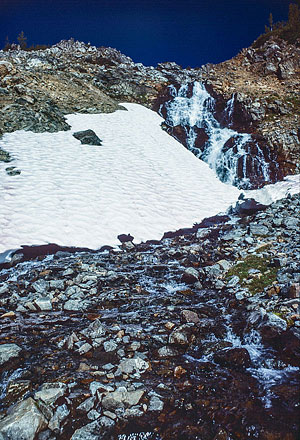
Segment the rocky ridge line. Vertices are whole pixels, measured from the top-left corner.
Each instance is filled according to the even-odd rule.
[[[203,81],[217,102],[215,116],[224,126],[228,126],[238,131],[252,133],[261,144],[270,148],[271,152],[277,155],[283,175],[299,172],[299,95],[300,49],[279,39],[270,39],[262,47],[245,49],[233,59],[217,65],[208,64],[198,69],[183,69],[175,63],[160,63],[155,67],[147,67],[133,61],[115,49],[102,47],[99,48],[72,40],[62,41],[48,49],[30,52],[15,50],[5,52],[0,50],[0,101],[1,105],[0,134],[20,129],[36,131],[50,131],[65,130],[69,128],[64,119],[65,114],[77,112],[90,113],[115,111],[121,102],[136,102],[158,111],[163,103],[170,99],[169,84],[179,85],[185,82]],[[227,121],[222,117],[229,98],[233,98],[234,108],[231,120]]]

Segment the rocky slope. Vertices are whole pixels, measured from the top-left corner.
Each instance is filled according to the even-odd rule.
[[[300,256],[298,218],[299,196],[293,196],[253,215],[243,215],[228,223],[224,217],[206,220],[184,236],[169,233],[160,241],[135,245],[124,236],[120,251],[69,253],[60,251],[52,257],[39,258],[0,271],[0,325],[2,340],[0,347],[1,393],[0,439],[61,439],[83,440],[118,439],[180,439],[233,440],[251,438],[269,440],[297,440],[299,425],[298,393],[300,352],[299,273],[296,263]],[[250,207],[243,204],[244,213]]]
[[[98,48],[71,40],[62,42],[45,50],[29,52],[14,50],[6,52],[0,51],[0,133],[21,129],[37,131],[67,130],[68,126],[63,118],[65,114],[77,112],[111,112],[118,108],[120,102],[136,102],[158,111],[163,103],[171,99],[169,85],[174,83],[177,87],[184,82],[203,81],[216,100],[215,116],[223,126],[231,127],[238,131],[252,133],[259,144],[272,155],[276,156],[281,168],[281,176],[299,171],[299,97],[300,49],[279,39],[275,40],[270,39],[262,47],[245,49],[233,59],[217,65],[207,65],[197,69],[183,69],[174,63],[163,63],[153,67],[146,67],[139,63],[134,63],[130,58],[111,48]],[[232,110],[230,120],[224,119],[224,110],[231,98]]]

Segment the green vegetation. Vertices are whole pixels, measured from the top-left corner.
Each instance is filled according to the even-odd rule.
[[[286,41],[291,44],[295,44],[300,37],[300,10],[298,5],[292,2],[289,6],[288,22],[281,22],[273,23],[273,17],[271,13],[269,19],[269,26],[265,26],[265,33],[259,36],[257,40],[251,45],[255,48],[259,48],[267,41],[272,37],[277,37],[282,39]]]
[[[278,269],[273,267],[268,266],[271,260],[260,257],[253,255],[247,257],[242,261],[238,263],[229,270],[226,276],[228,278],[233,276],[237,276],[240,278],[240,282],[242,286],[248,288],[251,294],[255,294],[264,290],[264,288],[270,286],[276,279]],[[249,269],[256,269],[260,271],[260,273],[252,275],[249,275]]]

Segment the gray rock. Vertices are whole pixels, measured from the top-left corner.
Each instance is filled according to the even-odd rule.
[[[65,309],[63,310],[72,311],[79,311],[84,309],[83,304],[81,300],[67,300],[63,307]]]
[[[123,373],[128,374],[132,374],[136,372],[139,373],[143,373],[150,367],[148,362],[147,362],[142,359],[138,358],[133,358],[135,359],[125,359],[120,362],[119,367],[120,371]]]
[[[106,329],[99,319],[96,319],[95,321],[90,324],[87,328],[81,331],[81,334],[92,339],[98,338],[105,335],[106,333]]]
[[[160,358],[164,358],[175,357],[179,355],[179,351],[172,347],[168,346],[163,346],[165,347],[161,347],[158,351],[158,355]]]
[[[184,346],[188,345],[191,341],[191,331],[192,327],[191,324],[185,324],[173,330],[169,336],[169,343],[172,344],[180,346]]]
[[[70,411],[66,405],[65,403],[57,408],[52,418],[50,419],[48,427],[53,431],[59,433],[61,426],[62,423],[67,417],[70,413]]]
[[[238,285],[240,281],[239,277],[237,276],[232,276],[227,283],[227,288],[232,288]]]
[[[102,415],[99,412],[94,409],[92,409],[92,410],[88,412],[87,416],[89,420],[96,420]]]
[[[205,267],[205,272],[208,278],[212,279],[219,276],[221,273],[222,272],[219,265],[217,264],[213,264],[215,265]]]
[[[78,350],[80,355],[82,355],[90,351],[93,347],[88,343],[84,343],[84,344],[80,346],[79,350]]]
[[[144,393],[144,390],[127,391],[126,387],[119,387],[117,390],[103,397],[102,405],[105,410],[114,410],[118,408],[129,407],[133,406],[138,404]]]
[[[103,416],[93,422],[88,424],[81,428],[76,430],[70,440],[100,440],[107,434],[111,431],[115,424],[113,420],[107,417]]]
[[[190,284],[195,284],[199,279],[199,274],[197,270],[191,267],[188,267],[184,272],[181,278],[181,280],[183,283]]]
[[[50,405],[54,403],[58,398],[63,396],[66,394],[67,388],[66,384],[58,382],[56,383],[44,383],[39,391],[36,392],[34,397],[37,399],[42,400],[45,404]]]
[[[231,266],[231,262],[227,260],[223,259],[221,261],[220,259],[217,263],[224,271],[228,271]]]
[[[46,295],[47,292],[49,288],[49,282],[46,281],[42,279],[40,279],[36,281],[32,284],[32,286],[37,293]]]
[[[280,335],[287,330],[287,322],[283,319],[276,315],[272,313],[266,313],[263,320],[258,327],[259,330],[261,334],[264,339],[272,339]]]
[[[103,346],[106,353],[107,352],[111,352],[116,350],[118,346],[117,343],[112,340],[104,342]]]
[[[37,404],[32,398],[28,398],[15,406],[10,414],[0,421],[0,440],[34,440],[38,433],[47,427],[47,420],[38,408]]]
[[[64,281],[62,280],[51,280],[50,283],[50,287],[54,289],[56,289],[63,290],[64,288]],[[73,272],[71,269],[71,273]],[[67,272],[66,270],[65,272]]]
[[[298,218],[290,217],[291,218],[284,219],[283,223],[286,228],[294,230],[293,229],[297,230],[299,227],[299,222]]]
[[[195,312],[188,310],[183,310],[182,313],[184,320],[189,323],[194,323],[196,324],[200,322],[199,316]]]
[[[7,283],[4,283],[0,285],[0,295],[5,293],[9,291],[9,290],[8,286],[9,287]]]
[[[112,386],[101,383],[103,382],[94,381],[90,383],[90,390],[93,396],[94,396],[99,389],[101,392],[112,392],[114,389]]]
[[[268,235],[269,231],[268,227],[267,227],[263,225],[254,224],[250,224],[250,233],[253,235],[260,236],[264,236]]]
[[[95,397],[91,397],[89,398],[88,398],[77,407],[77,409],[85,412],[89,412],[90,410],[94,408],[95,403],[96,399]]]
[[[151,411],[162,411],[164,407],[164,402],[156,396],[152,396],[150,400],[148,410]]]
[[[39,299],[35,300],[35,304],[39,310],[44,311],[48,311],[52,310],[52,304],[49,298],[44,298],[46,299]]]
[[[0,365],[2,365],[9,361],[10,360],[19,357],[19,355],[22,350],[18,345],[14,344],[3,344],[1,345],[0,346]]]
[[[101,141],[94,131],[89,129],[90,130],[86,130],[73,133],[73,135],[76,139],[80,140],[81,144],[88,145],[94,145],[98,146],[102,145],[101,142]]]

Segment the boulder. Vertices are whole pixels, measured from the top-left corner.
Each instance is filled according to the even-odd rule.
[[[42,385],[41,390],[36,392],[34,397],[37,399],[42,400],[44,403],[49,405],[54,403],[58,398],[64,396],[66,392],[67,386],[63,383],[58,382],[56,383],[46,383]]]
[[[199,274],[197,270],[191,267],[188,267],[184,272],[181,278],[181,280],[183,283],[190,284],[195,284],[198,280],[199,282]]]
[[[189,345],[193,338],[192,331],[194,325],[192,324],[185,324],[173,330],[169,337],[169,343],[175,345],[181,346],[185,346]]]
[[[10,360],[14,358],[17,358],[22,350],[18,345],[14,344],[4,344],[0,345],[0,366],[4,364]]]
[[[138,404],[144,393],[144,390],[127,391],[126,387],[120,387],[115,391],[102,398],[102,407],[107,410],[114,410],[118,408],[129,407],[133,406]]]
[[[231,349],[227,349],[219,351],[214,354],[214,360],[221,365],[225,367],[229,367],[235,369],[242,369],[247,368],[251,366],[251,361],[250,356],[248,352],[245,348],[235,348]]]
[[[34,440],[39,432],[46,428],[47,424],[47,420],[46,419],[39,409],[36,402],[30,397],[15,406],[10,414],[0,421],[0,440]]]
[[[101,141],[94,131],[89,129],[90,130],[86,130],[73,133],[73,135],[76,139],[80,140],[81,144],[88,145],[94,145],[98,146],[102,145]]]
[[[149,367],[149,363],[139,358],[135,358],[133,359],[124,359],[120,362],[119,367],[120,371],[125,374],[132,374],[136,372],[139,373],[144,373]]]
[[[132,242],[134,238],[131,234],[121,234],[117,236],[117,237],[122,244],[128,242]]]
[[[86,425],[81,428],[77,429],[72,436],[70,440],[99,440],[103,438],[107,434],[111,431],[116,422],[107,417],[103,416],[93,422]]]

